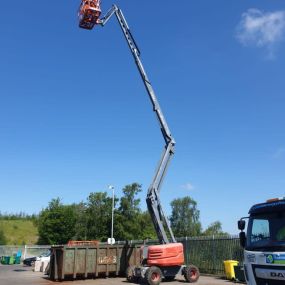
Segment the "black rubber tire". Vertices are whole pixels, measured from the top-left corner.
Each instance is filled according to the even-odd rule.
[[[167,282],[170,282],[175,280],[175,276],[167,276],[163,279]]]
[[[162,280],[162,274],[161,269],[155,266],[152,266],[146,270],[145,276],[146,280],[149,285],[159,285]]]
[[[190,283],[194,283],[197,282],[200,276],[199,270],[196,266],[192,265],[188,266],[184,269],[184,276],[186,281]]]
[[[126,273],[126,277],[127,281],[132,283],[133,282],[135,281],[134,271],[135,267],[133,266],[129,266],[128,268],[127,266]]]

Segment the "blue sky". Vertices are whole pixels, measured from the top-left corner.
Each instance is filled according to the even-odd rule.
[[[252,204],[264,201],[268,198],[284,196],[285,182],[285,137],[284,130],[285,82],[284,78],[285,58],[285,6],[282,0],[234,1],[223,0],[215,1],[128,1],[118,0],[142,53],[141,57],[174,137],[177,143],[176,150],[161,192],[162,199],[166,212],[170,215],[170,200],[189,195],[197,201],[203,227],[207,227],[213,221],[220,220],[225,231],[236,234],[236,219],[245,215]],[[78,29],[77,12],[79,1],[51,0],[47,2],[23,1],[16,0],[12,3],[6,1],[2,3],[0,22],[1,43],[0,48],[0,189],[1,193],[0,206],[1,212],[17,212],[38,213],[52,198],[60,197],[65,204],[85,200],[90,192],[108,191],[108,184],[114,185],[117,196],[121,196],[121,190],[124,185],[134,182],[142,183],[144,191],[140,196],[145,210],[144,199],[162,150],[163,141],[147,95],[117,22],[113,18],[104,28],[96,27],[92,32]],[[103,12],[109,8],[113,2],[106,0],[102,3]]]

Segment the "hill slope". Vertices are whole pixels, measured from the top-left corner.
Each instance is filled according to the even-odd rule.
[[[30,244],[34,244],[37,242],[38,238],[38,232],[37,228],[31,220],[26,220],[22,219],[16,220],[2,220],[1,218],[0,223],[0,230],[2,229],[4,234],[7,241],[6,245],[17,245]]]

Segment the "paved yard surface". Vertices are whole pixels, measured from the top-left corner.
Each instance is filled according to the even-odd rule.
[[[37,272],[33,272],[31,267],[26,267],[21,265],[5,266],[0,266],[0,285],[63,285],[126,285],[131,284],[126,281],[125,278],[106,278],[86,280],[71,281],[59,282],[53,282],[47,279],[47,277],[41,273]],[[200,285],[230,285],[234,283],[216,278],[215,277],[201,276],[198,282],[193,284]],[[163,282],[162,284],[176,285],[189,284],[185,282],[182,278],[172,282]]]

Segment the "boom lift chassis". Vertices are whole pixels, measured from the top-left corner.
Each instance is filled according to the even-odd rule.
[[[151,84],[140,59],[140,51],[134,39],[122,12],[116,5],[113,5],[103,18],[95,20],[98,25],[105,26],[112,16],[115,15],[127,42],[136,64],[152,104],[155,113],[158,120],[165,144],[159,164],[147,193],[146,203],[158,237],[160,244],[168,244],[183,245],[177,244],[172,230],[170,224],[163,211],[159,197],[160,189],[168,167],[171,159],[174,153],[175,141],[171,133],[161,109]],[[194,265],[188,266],[179,264],[168,266],[151,266],[147,265],[147,248],[143,254],[144,262],[142,266],[138,267],[131,267],[127,269],[127,279],[130,281],[136,281],[141,277],[146,278],[148,283],[151,285],[158,285],[162,278],[169,280],[173,280],[176,274],[183,274],[188,282],[196,282],[199,277],[199,271]],[[183,254],[183,247],[182,249],[182,256]]]

